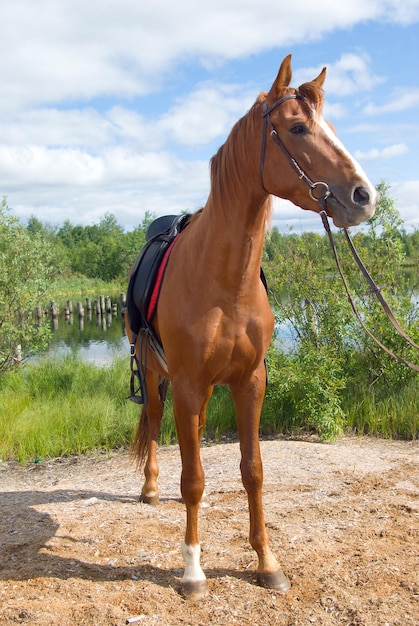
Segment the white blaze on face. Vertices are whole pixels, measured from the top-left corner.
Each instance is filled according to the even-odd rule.
[[[377,195],[377,191],[370,182],[366,174],[361,166],[345,147],[321,115],[318,119],[319,125],[332,144],[339,150],[352,162],[355,173],[363,183],[363,185],[370,194],[370,202],[372,203],[376,201]]]

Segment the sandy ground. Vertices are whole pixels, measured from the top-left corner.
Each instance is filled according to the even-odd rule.
[[[237,443],[203,446],[202,456],[206,474],[206,488],[211,506],[201,513],[202,563],[208,577],[208,597],[196,603],[185,601],[178,592],[183,565],[179,550],[184,528],[185,514],[179,491],[180,460],[177,446],[159,449],[161,502],[156,508],[138,502],[141,480],[126,452],[58,460],[24,467],[0,463],[0,624],[120,626],[129,623],[145,625],[302,625],[419,625],[418,542],[418,443],[349,438],[327,445],[312,441],[262,441],[265,472],[264,497],[267,522],[273,548],[292,583],[291,591],[281,594],[258,587],[255,580],[256,557],[247,541],[248,525],[247,501],[239,476],[239,449]]]

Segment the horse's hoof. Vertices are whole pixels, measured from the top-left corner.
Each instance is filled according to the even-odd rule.
[[[153,506],[157,506],[159,503],[159,495],[157,494],[150,496],[144,495],[146,494],[141,494],[139,500],[140,502]]]
[[[180,591],[183,597],[188,600],[192,601],[196,601],[202,599],[206,595],[207,591],[207,580],[201,580],[199,581],[186,581],[181,583],[181,587]]]
[[[286,575],[280,570],[270,573],[258,573],[257,576],[258,584],[263,587],[283,592],[285,592],[289,590],[291,586],[290,582]]]

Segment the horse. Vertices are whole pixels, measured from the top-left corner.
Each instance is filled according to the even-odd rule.
[[[127,315],[125,321],[128,338],[143,368],[147,394],[132,447],[145,477],[140,500],[155,505],[159,502],[157,446],[167,386],[171,382],[174,416],[182,464],[180,487],[186,510],[186,529],[181,545],[184,567],[179,589],[185,598],[197,600],[207,593],[207,580],[200,563],[199,512],[204,493],[204,473],[200,457],[200,441],[206,419],[206,410],[215,385],[228,386],[234,403],[241,454],[240,468],[243,485],[247,493],[250,523],[249,540],[258,557],[257,582],[262,586],[284,592],[290,588],[290,582],[270,547],[264,517],[262,498],[263,471],[258,430],[266,383],[265,356],[272,337],[274,320],[260,270],[266,227],[271,215],[271,195],[286,199],[306,210],[325,211],[338,228],[356,225],[373,217],[377,200],[377,192],[361,168],[338,139],[333,128],[322,116],[326,68],[314,79],[296,88],[290,86],[292,76],[290,54],[282,62],[269,92],[260,94],[251,108],[233,127],[227,139],[210,161],[211,188],[205,206],[190,216],[170,252],[152,324],[153,331],[164,352],[165,359],[160,358],[141,331],[135,338]]]

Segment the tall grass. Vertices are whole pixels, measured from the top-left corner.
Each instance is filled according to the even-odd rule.
[[[2,460],[16,460],[23,462],[83,453],[95,450],[110,450],[128,446],[132,442],[140,408],[127,400],[130,373],[128,359],[117,358],[108,366],[100,368],[83,362],[76,355],[57,360],[41,360],[38,364],[20,369],[0,378],[0,456]],[[342,400],[344,415],[343,430],[389,438],[416,439],[419,435],[419,398],[416,379],[412,379],[411,383],[397,393],[389,389],[387,395],[360,384],[346,392]],[[312,419],[307,421],[294,384],[282,385],[273,377],[264,402],[260,432],[268,434],[295,434],[316,428]],[[204,436],[216,441],[236,433],[236,425],[234,408],[228,389],[216,388],[208,408]],[[160,443],[167,444],[177,440],[169,391],[163,418]]]
[[[129,371],[128,363],[121,359],[115,360],[110,366],[99,369],[83,362],[74,357],[67,357],[62,360],[41,360],[36,366],[28,366],[22,371],[16,371],[0,380],[0,403],[1,409],[0,432],[0,456],[3,460],[16,459],[22,462],[47,457],[55,457],[83,453],[90,450],[108,450],[126,445],[131,440],[137,421],[138,408],[125,400],[128,390]]]
[[[419,403],[418,384],[416,379],[411,379],[407,385],[401,390],[395,391],[390,388],[384,393],[382,389],[377,392],[374,387],[367,388],[365,384],[360,384],[356,387],[351,388],[350,394],[345,397],[343,405],[346,415],[348,429],[361,435],[370,435],[387,438],[412,440],[419,438]]]
[[[56,300],[64,300],[75,296],[85,297],[101,295],[112,295],[126,290],[127,286],[127,281],[122,282],[118,281],[107,282],[97,278],[88,278],[84,276],[71,275],[70,277],[56,279],[52,284],[50,290]]]

